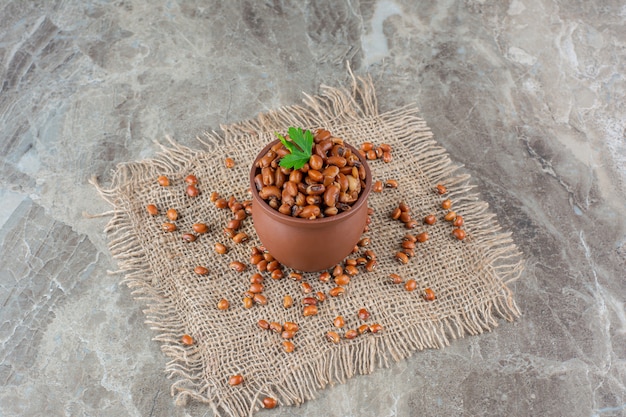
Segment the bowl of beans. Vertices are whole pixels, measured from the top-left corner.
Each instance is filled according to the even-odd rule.
[[[350,254],[361,237],[367,221],[367,200],[372,184],[371,172],[364,157],[352,146],[323,128],[315,131],[310,159],[299,169],[281,167],[280,162],[289,152],[281,140],[270,142],[257,156],[250,170],[250,185],[252,196],[252,217],[255,230],[262,244],[272,256],[282,264],[299,271],[308,272],[320,271],[334,266]]]

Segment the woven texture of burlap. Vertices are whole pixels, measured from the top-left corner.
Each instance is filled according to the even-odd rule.
[[[106,190],[95,183],[103,197],[113,205],[113,216],[106,229],[111,251],[132,294],[146,306],[145,316],[169,360],[165,371],[173,380],[172,393],[179,405],[191,398],[208,404],[217,415],[251,415],[262,406],[262,398],[274,397],[280,405],[295,405],[314,398],[320,389],[403,359],[421,349],[446,347],[453,338],[476,335],[496,327],[500,319],[511,321],[520,314],[507,284],[519,277],[524,263],[508,232],[504,234],[486,203],[480,201],[467,174],[460,174],[413,105],[379,115],[372,82],[369,78],[355,80],[351,89],[322,87],[320,96],[305,96],[304,105],[287,107],[258,116],[255,120],[222,127],[222,134],[212,133],[201,139],[200,150],[186,148],[170,141],[154,159],[120,165],[115,172],[111,187]],[[301,284],[289,279],[273,280],[266,275],[264,292],[269,304],[243,309],[242,297],[256,268],[249,264],[251,247],[260,245],[250,217],[244,221],[243,229],[252,239],[237,245],[223,234],[223,228],[232,215],[229,210],[219,210],[208,200],[212,191],[241,200],[249,199],[248,172],[257,153],[274,138],[274,131],[285,132],[290,125],[311,129],[324,128],[357,147],[365,141],[393,146],[393,162],[371,161],[370,166],[375,180],[396,179],[400,187],[370,194],[369,206],[375,210],[368,235],[379,266],[373,273],[362,270],[346,287],[346,295],[322,302],[317,316],[303,317]],[[393,258],[407,229],[389,216],[400,201],[406,201],[418,221],[431,212],[439,218],[434,226],[419,225],[412,234],[427,230],[431,239],[416,246],[416,256],[403,266]],[[323,335],[333,328],[333,319],[341,314],[347,325],[337,333],[363,325],[356,315],[361,307],[372,313],[368,323],[380,323],[385,330],[332,344]],[[301,326],[294,339],[295,353],[283,352],[281,336],[256,326],[259,319],[279,322],[294,321]],[[466,240],[460,241],[451,236],[452,224],[443,220],[442,199],[451,198],[454,210],[465,218]],[[180,237],[198,222],[209,224],[210,231],[189,244]],[[177,232],[167,234],[161,230],[167,208],[178,209]],[[185,194],[184,179],[189,173],[198,176],[201,195],[192,199]],[[411,293],[389,281],[390,272],[417,281],[417,289]],[[319,281],[319,273],[306,273],[303,278],[317,291],[327,292],[335,285]],[[244,261],[249,268],[241,274],[228,268],[232,260]],[[435,291],[438,299],[428,303],[420,295],[427,286]],[[222,242],[230,248],[226,255],[216,255],[213,243]],[[245,382],[238,386],[227,385],[229,376],[242,374]],[[216,303],[223,297],[231,302],[228,311],[217,310]],[[287,293],[295,299],[294,307],[285,310],[282,300]],[[159,175],[168,175],[172,186],[160,187],[156,180]],[[442,197],[432,190],[438,183],[446,186],[450,192]],[[209,276],[198,276],[193,271],[198,264],[209,268]],[[192,347],[180,343],[183,334],[192,335],[196,342]],[[161,213],[153,218],[146,211],[147,204],[155,204]],[[234,158],[236,165],[232,169],[225,168],[224,157]]]

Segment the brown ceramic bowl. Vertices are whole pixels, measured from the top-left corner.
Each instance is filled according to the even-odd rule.
[[[292,217],[281,213],[269,206],[259,195],[254,183],[254,176],[261,171],[256,166],[259,159],[278,141],[271,142],[259,153],[252,166],[250,173],[250,183],[252,195],[252,217],[255,230],[261,242],[272,255],[276,259],[282,264],[299,271],[308,272],[319,271],[330,268],[339,263],[350,254],[356,244],[360,239],[367,220],[367,200],[372,184],[371,172],[366,161],[353,146],[346,144],[359,158],[365,169],[366,173],[365,187],[351,209],[334,216],[312,220]]]

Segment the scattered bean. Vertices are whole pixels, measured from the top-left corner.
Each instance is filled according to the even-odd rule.
[[[365,333],[370,331],[369,325],[365,324],[362,325],[357,328],[357,331],[360,336],[361,335]]]
[[[383,330],[383,326],[377,323],[374,323],[369,326],[370,333],[378,333],[382,331]]]
[[[339,286],[344,286],[349,284],[350,280],[350,276],[346,274],[343,274],[336,276],[334,280],[335,284]]]
[[[445,210],[446,210],[450,209],[452,205],[452,201],[449,199],[445,199],[441,204],[441,208]]]
[[[401,263],[403,264],[407,264],[409,260],[408,256],[404,253],[402,252],[397,252],[394,257]]]
[[[343,287],[334,287],[329,291],[329,295],[333,297],[337,297],[343,295],[345,292],[345,288]]]
[[[403,278],[400,275],[393,273],[388,276],[391,278],[392,283],[396,284],[400,284],[404,282]]]
[[[253,295],[253,301],[257,304],[263,305],[267,305],[267,298],[262,294],[258,293]]]
[[[283,325],[277,322],[271,322],[269,325],[269,329],[274,332],[279,334],[282,333],[283,329]]]
[[[436,192],[441,195],[446,193],[447,192],[447,188],[444,186],[440,184],[439,183],[436,187]]]
[[[372,187],[372,191],[375,192],[379,193],[383,191],[383,185],[382,181],[378,180],[376,181],[375,181]]]
[[[289,340],[285,340],[281,343],[283,344],[284,351],[288,353],[292,353],[295,349],[295,345],[290,341]]]
[[[166,222],[162,224],[162,230],[166,231],[167,232],[173,232],[177,230],[177,228],[175,224]]]
[[[313,305],[308,305],[303,308],[303,315],[306,317],[316,315],[318,314],[318,310],[317,306]]]
[[[190,174],[186,176],[184,180],[186,184],[197,184],[198,180],[196,176],[192,174]]]
[[[229,267],[237,272],[242,272],[246,269],[246,265],[241,262],[237,261],[232,261],[231,263],[230,261]]]
[[[233,236],[232,240],[236,243],[239,243],[237,244],[244,242],[248,240],[248,235],[244,232],[240,232]]]
[[[358,310],[357,314],[359,318],[360,319],[364,321],[368,320],[370,316],[370,314],[367,309],[363,308],[362,308]]]
[[[294,333],[298,331],[299,330],[299,326],[297,323],[288,321],[283,324],[283,326],[284,330],[294,332]]]
[[[203,275],[208,275],[209,271],[206,267],[201,266],[197,266],[194,268],[194,272],[198,275],[205,276]]]
[[[250,297],[245,297],[244,296],[243,301],[244,308],[248,309],[252,307],[253,305],[253,299]]]
[[[289,295],[285,295],[283,299],[283,304],[284,308],[291,308],[293,305],[293,298]]]
[[[170,183],[169,178],[164,175],[162,175],[157,178],[157,181],[160,186],[166,187],[170,185]]]
[[[454,221],[453,220],[453,225],[458,228],[462,226],[464,224],[464,220],[462,216],[461,215],[457,215]]]
[[[181,343],[184,345],[189,346],[194,344],[195,342],[193,338],[189,335],[188,334],[184,334],[181,338]]]
[[[444,220],[451,222],[453,222],[456,218],[456,214],[454,211],[450,211],[444,216]]]
[[[262,401],[263,407],[267,409],[272,409],[276,407],[277,405],[277,400],[271,397],[264,397]]]
[[[389,179],[385,181],[385,187],[387,188],[391,188],[395,189],[398,188],[398,184],[399,185],[397,180]]]
[[[453,229],[452,234],[455,237],[459,240],[461,240],[465,239],[466,235],[465,231],[457,228],[458,229]]]
[[[358,335],[358,334],[357,330],[353,329],[349,329],[351,330],[347,330],[344,334],[344,338],[348,339],[349,340],[356,338]]]
[[[422,243],[426,242],[429,238],[429,236],[427,232],[423,232],[416,235],[416,238],[418,242]]]
[[[328,331],[325,335],[326,339],[331,342],[336,344],[339,343],[340,339],[339,334],[333,331]]]
[[[267,321],[263,319],[259,319],[257,323],[258,327],[262,328],[260,329],[269,330],[270,328],[270,323]]]
[[[239,384],[243,383],[244,379],[242,375],[234,375],[229,378],[228,383],[229,385],[234,386],[241,385]]]
[[[146,206],[146,208],[147,212],[152,216],[156,216],[158,213],[158,209],[154,204],[150,204]]]
[[[197,238],[194,234],[190,233],[185,233],[181,235],[181,238],[186,242],[194,242]]]
[[[430,225],[432,225],[436,223],[436,216],[432,214],[428,215],[424,218],[424,223]]]
[[[343,317],[341,316],[337,316],[333,321],[333,325],[338,328],[343,328],[345,325],[345,321]]]
[[[430,288],[426,288],[423,293],[422,296],[426,301],[433,301],[437,298],[434,291]]]
[[[406,281],[405,286],[405,290],[410,292],[415,290],[417,287],[417,283],[414,279],[410,279]]]
[[[217,308],[220,310],[227,310],[229,307],[229,302],[225,299],[220,299],[217,304]]]
[[[221,255],[226,254],[228,250],[228,248],[224,245],[223,244],[218,242],[219,243],[215,243],[214,248],[215,252]]]
[[[196,186],[192,184],[191,184],[187,186],[186,190],[186,194],[191,197],[195,197],[199,195],[200,192]]]
[[[235,162],[232,158],[228,157],[224,160],[224,161],[226,168],[233,168],[235,166]]]

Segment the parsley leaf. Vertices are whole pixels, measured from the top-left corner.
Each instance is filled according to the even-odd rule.
[[[304,131],[300,128],[290,127],[288,130],[288,135],[291,140],[290,141],[278,133],[275,133],[276,135],[290,152],[290,153],[281,158],[280,165],[285,168],[289,168],[300,169],[308,162],[312,154],[312,151],[314,139],[313,134],[308,130]]]

